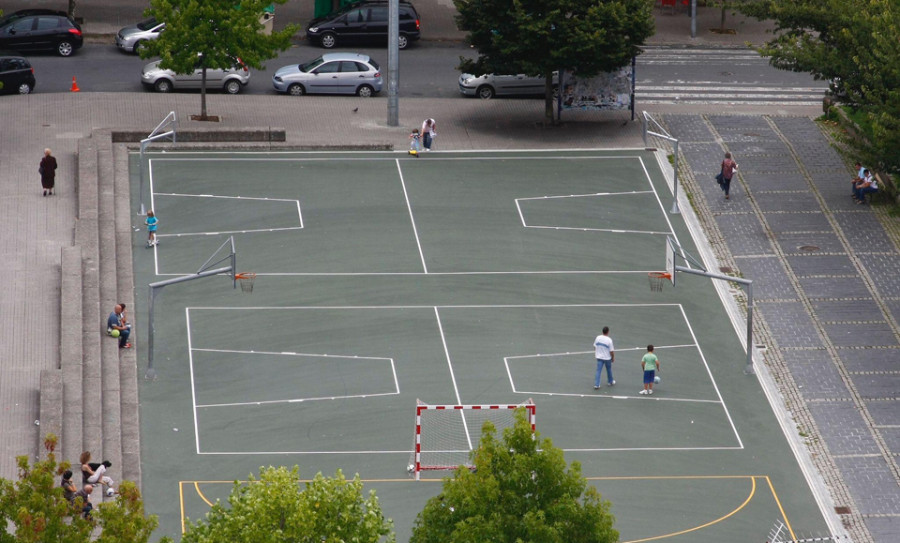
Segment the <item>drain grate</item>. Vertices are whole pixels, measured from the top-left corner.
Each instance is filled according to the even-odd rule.
[[[724,274],[729,274],[734,272],[733,268],[729,267],[725,266],[727,267],[721,267],[719,268],[720,272]]]
[[[851,512],[850,507],[846,506],[835,506],[835,512],[840,515],[849,515]]]

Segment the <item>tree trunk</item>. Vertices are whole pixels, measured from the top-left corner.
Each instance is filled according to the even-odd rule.
[[[201,86],[201,120],[207,120],[207,114],[206,95],[207,69],[204,62],[202,69]]]
[[[75,0],[68,0],[68,16],[74,20],[77,1]]]
[[[721,17],[720,30],[723,34],[725,31],[726,14],[727,6],[727,0],[722,2]]]
[[[558,120],[554,118],[554,113],[555,105],[553,97],[553,77],[552,72],[545,76],[545,114],[544,125],[554,125],[558,124]]]

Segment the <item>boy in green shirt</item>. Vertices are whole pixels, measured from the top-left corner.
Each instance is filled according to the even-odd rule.
[[[643,395],[653,395],[653,386],[656,372],[660,370],[660,364],[657,357],[653,352],[655,347],[651,344],[647,346],[647,352],[643,357],[641,363],[644,373],[643,382],[645,387],[639,393]]]

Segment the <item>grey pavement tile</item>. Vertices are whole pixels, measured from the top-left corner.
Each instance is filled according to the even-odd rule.
[[[735,160],[739,165],[739,171],[756,172],[773,172],[792,171],[797,169],[797,164],[793,157],[788,155],[756,156],[753,155],[742,157],[735,155]]]
[[[780,259],[776,257],[742,257],[735,260],[743,277],[753,280],[754,286],[754,292],[757,300],[789,299],[794,300],[798,299],[798,295],[794,289]]]
[[[792,271],[798,276],[845,275],[858,273],[856,269],[847,255],[827,255],[810,254],[804,255],[787,256],[787,259]]]
[[[818,202],[812,193],[808,191],[803,191],[799,192],[784,192],[776,193],[772,192],[754,193],[753,195],[756,202],[762,212],[792,212],[819,211],[821,208]]]
[[[835,322],[884,321],[884,316],[880,307],[876,304],[874,300],[856,300],[852,302],[840,301],[811,301],[815,315],[822,323]]]
[[[834,216],[854,252],[876,252],[893,251],[894,247],[874,213],[835,213]],[[865,206],[856,206],[861,209]]]
[[[900,296],[900,255],[894,254],[861,254],[857,256],[866,270],[879,293],[883,297],[893,297]]]
[[[884,302],[895,321],[900,325],[900,300],[890,300]]]
[[[869,517],[864,519],[864,522],[875,543],[897,543],[900,539],[900,518],[896,517]]]
[[[895,371],[900,371],[900,349],[837,349],[838,356],[846,370],[852,372]]]
[[[775,116],[770,118],[777,128],[790,140],[796,139],[802,141],[809,141],[827,143],[827,139],[814,121],[808,117],[794,116],[779,117]]]
[[[820,212],[803,213],[799,212],[792,212],[788,213],[766,213],[765,218],[770,228],[776,233],[785,232],[833,232],[832,228],[824,214]]]
[[[878,431],[884,441],[887,448],[894,454],[900,454],[900,428],[879,428]]]
[[[783,349],[796,348],[823,348],[823,344],[809,316],[799,302],[763,302],[757,304],[758,310],[762,315],[779,348]]]
[[[836,171],[832,170],[827,172],[819,172],[811,173],[810,176],[813,185],[819,190],[823,192],[840,191],[849,195],[851,190],[851,180],[855,173],[846,169]]]
[[[852,402],[814,402],[809,404],[809,409],[815,420],[821,435],[833,455],[875,454],[879,452],[877,445],[872,435],[866,426],[863,418]]]
[[[890,400],[871,400],[865,401],[866,408],[877,426],[900,426],[900,402],[895,398]]]
[[[817,247],[820,252],[829,253],[844,253],[844,248],[838,237],[833,233],[793,233],[787,232],[778,234],[775,238],[784,253],[788,254],[792,254],[804,252],[803,247]]]
[[[709,121],[717,131],[724,136],[725,133],[744,133],[742,132],[757,133],[764,132],[774,140],[775,135],[765,118],[761,116],[731,115],[707,115]]]
[[[871,298],[872,294],[858,277],[806,277],[798,279],[803,290],[810,299],[821,299],[836,298],[840,299],[853,298]]]
[[[729,144],[729,149],[736,158],[752,155],[776,155],[791,156],[790,151],[785,143],[777,139],[772,140],[741,142],[736,142]]]
[[[900,514],[900,487],[891,472],[885,460],[880,457],[850,457],[848,458],[835,458],[834,460],[845,481],[856,504],[859,512],[865,515],[895,515]]]
[[[823,349],[815,349],[813,350],[788,350],[781,353],[802,396],[806,399],[850,399],[850,393],[842,379],[838,370],[827,351]]]
[[[754,172],[746,171],[741,173],[741,177],[753,193],[761,191],[776,191],[807,190],[808,186],[798,170],[794,170],[781,172]]]
[[[900,397],[900,373],[893,373],[891,374],[852,374],[851,378],[861,398],[867,399],[888,398],[895,398]]]
[[[679,145],[679,149],[680,153],[687,162],[694,174],[695,179],[701,184],[705,183],[704,177],[708,177],[710,181],[714,183],[714,177],[720,170],[720,166],[724,152],[720,144],[713,142],[705,143],[683,143]]]
[[[858,324],[860,323],[825,324],[822,326],[834,345],[840,347],[883,347],[900,346],[893,330],[886,322]]]
[[[863,212],[868,210],[862,206],[855,203],[857,201],[852,197],[849,191],[844,190],[839,192],[835,191],[826,193],[822,192],[821,195],[825,208],[832,211],[849,212]]]
[[[743,186],[740,182],[735,180],[730,187],[730,200],[724,199],[724,193],[714,181],[710,184],[704,186],[702,191],[706,199],[708,210],[714,214],[729,213],[749,213],[753,211],[752,204],[746,197]]]
[[[681,145],[686,142],[713,142],[715,139],[708,126],[700,115],[670,115],[668,114],[661,117],[661,123],[665,126],[672,137],[679,139]]]
[[[737,256],[774,254],[773,248],[759,220],[755,214],[738,214],[734,213],[715,216],[718,226],[728,245],[732,255]]]

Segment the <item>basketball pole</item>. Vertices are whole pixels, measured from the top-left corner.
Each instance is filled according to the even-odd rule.
[[[674,268],[676,272],[682,272],[725,281],[737,283],[746,286],[745,290],[747,294],[747,319],[746,342],[747,359],[744,373],[748,375],[756,374],[753,365],[753,309],[754,305],[752,285],[753,281],[747,279],[714,273],[699,269],[694,269],[676,265]]]

